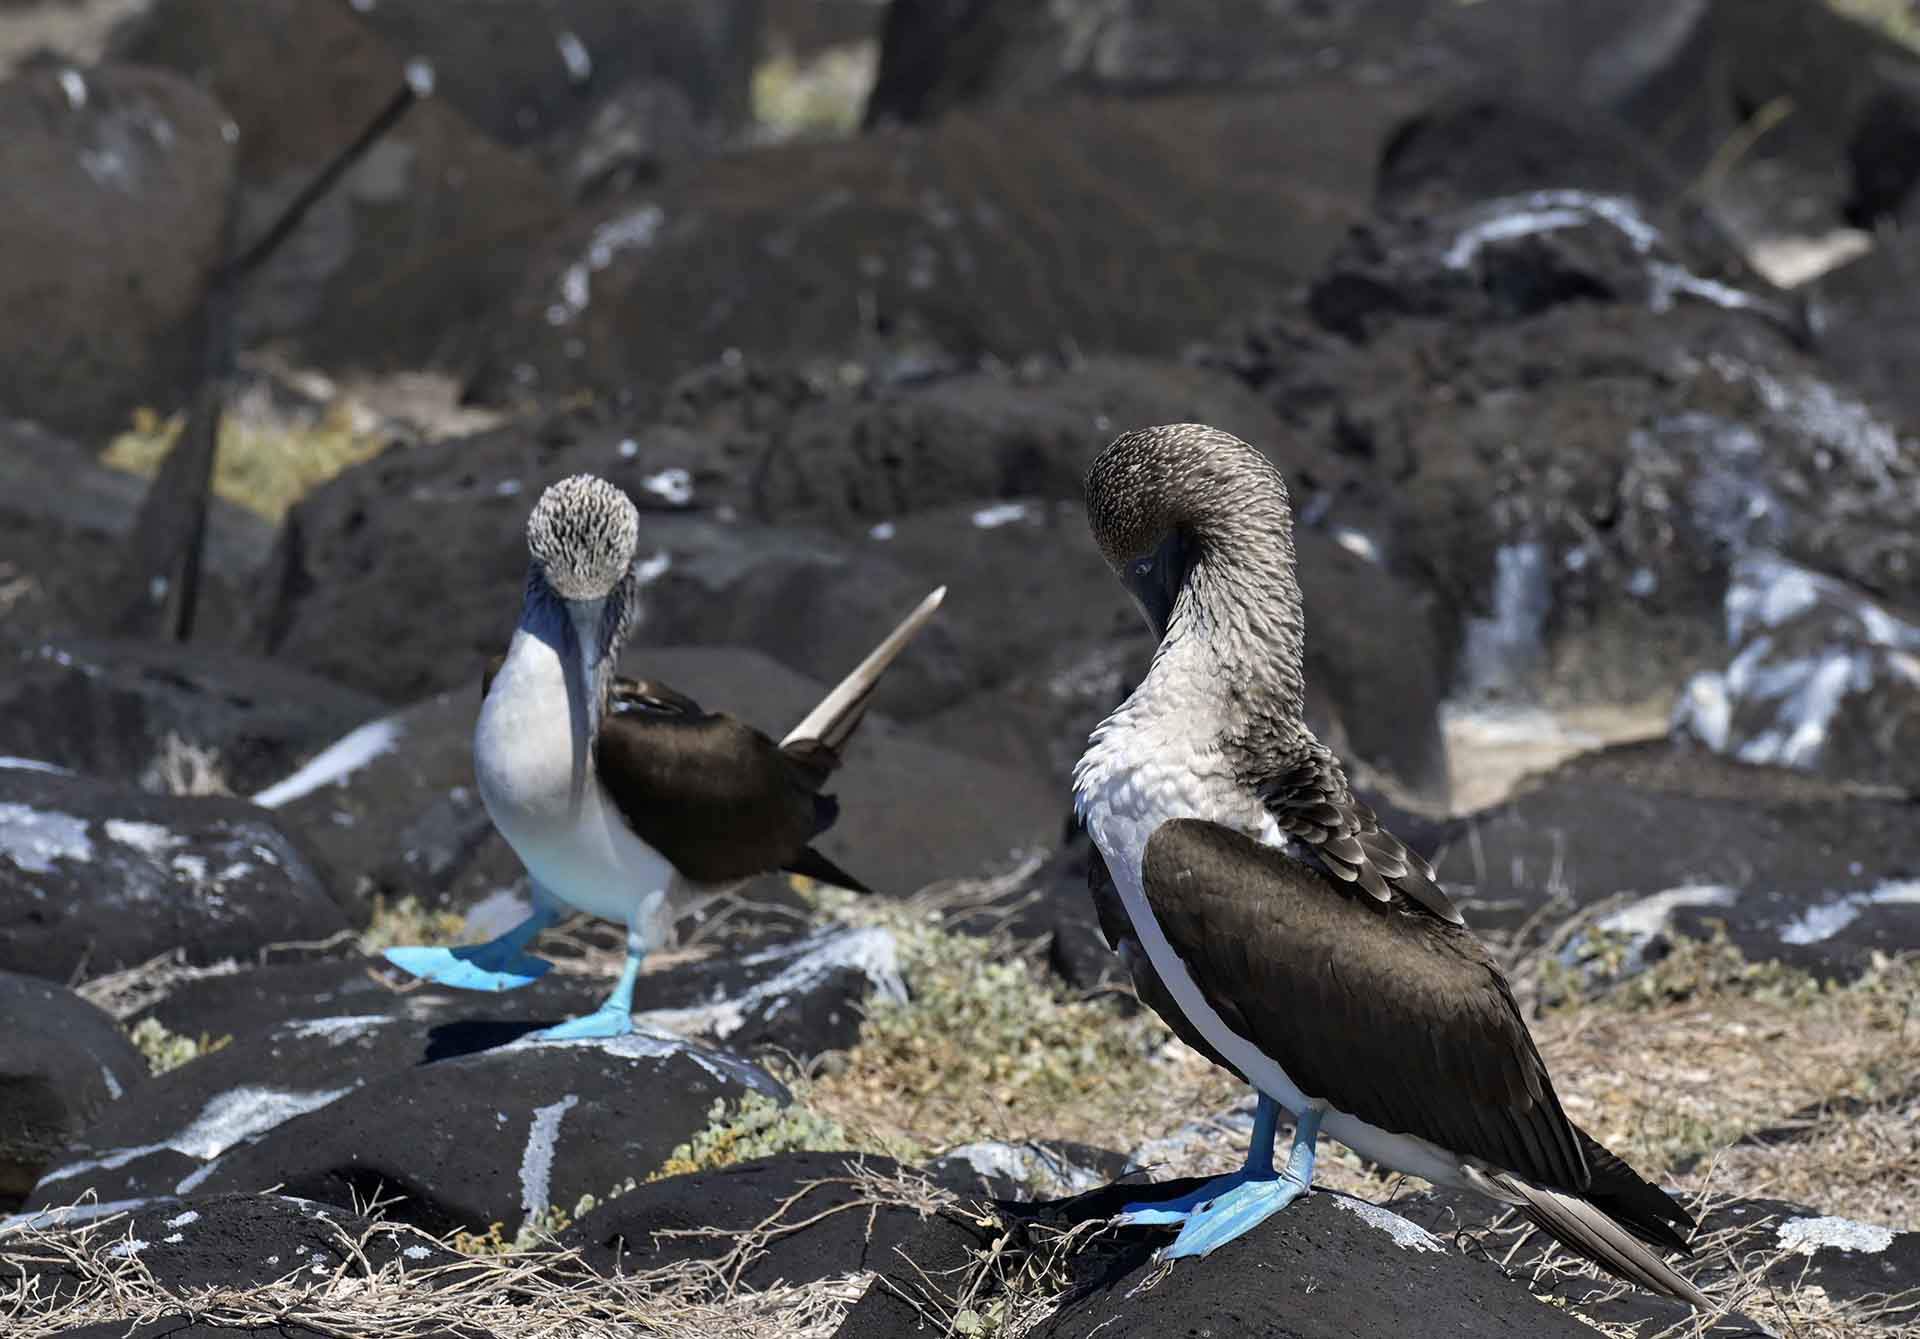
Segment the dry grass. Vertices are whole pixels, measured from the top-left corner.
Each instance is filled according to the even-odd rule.
[[[905,1003],[879,1002],[869,1012],[859,1048],[824,1065],[805,1090],[810,1103],[870,1146],[908,1157],[982,1139],[1062,1138],[1107,1146],[1158,1133],[1231,1100],[1235,1086],[1175,1043],[1159,1020],[1145,1011],[1124,1009],[1113,991],[1090,997],[1060,992],[1043,963],[1019,951],[1006,934],[959,934],[945,927],[990,908],[1003,913],[1033,872],[1031,864],[1001,880],[938,885],[907,901],[883,902],[822,891],[817,895],[843,919],[884,926],[894,932],[912,997]]]
[[[1534,1030],[1571,1115],[1642,1169],[1694,1199],[1774,1197],[1889,1226],[1920,1223],[1920,962],[1888,959],[1851,986],[1825,986],[1796,971],[1748,962],[1723,941],[1683,945],[1647,972],[1584,994],[1548,952],[1515,963],[1517,992],[1532,1004]],[[679,1151],[685,1169],[717,1167],[758,1153],[830,1143],[915,1159],[975,1139],[1068,1139],[1131,1150],[1241,1102],[1244,1093],[1116,991],[1089,997],[1063,991],[1031,951],[1005,934],[956,934],[951,926],[1013,907],[1032,870],[1002,880],[937,887],[903,904],[816,894],[824,910],[894,931],[912,1000],[874,1004],[857,1048],[790,1077],[800,1104],[784,1112],[718,1111],[711,1129]],[[552,1247],[553,1220],[511,1240],[476,1237],[461,1244],[486,1254],[445,1275],[339,1278],[324,1295],[282,1288],[181,1299],[138,1277],[134,1261],[97,1257],[102,1301],[62,1304],[61,1324],[191,1307],[225,1319],[296,1319],[382,1337],[409,1325],[464,1323],[516,1334],[829,1334],[862,1285],[861,1279],[755,1294],[739,1289],[741,1263],[598,1280]],[[1767,1223],[1755,1223],[1698,1243],[1701,1263],[1732,1258],[1736,1268],[1711,1288],[1716,1303],[1801,1339],[1920,1332],[1918,1297],[1900,1296],[1837,1302],[1817,1288],[1767,1282],[1784,1258]],[[1020,1336],[1053,1311],[1075,1270],[1074,1253],[1108,1249],[1095,1228],[1014,1251],[1006,1242],[980,1255],[963,1279],[928,1280],[918,1303],[949,1333]],[[1546,1293],[1598,1299],[1617,1287],[1581,1262],[1520,1248],[1524,1228],[1502,1224],[1461,1237]],[[1158,1177],[1219,1172],[1238,1162],[1245,1134],[1225,1124],[1169,1144]],[[1318,1165],[1317,1183],[1385,1203],[1418,1184],[1381,1174],[1328,1140]],[[88,987],[107,1007],[127,1011],[188,969],[162,960]],[[1799,1126],[1766,1147],[1743,1139],[1755,1130]],[[0,1328],[24,1305],[0,1295]],[[913,1202],[963,1212],[927,1189]],[[36,1313],[26,1339],[54,1332]]]
[[[276,412],[263,397],[240,395],[222,416],[214,470],[214,492],[276,523],[305,494],[351,466],[370,459],[388,446],[386,433],[369,429],[347,401],[337,401],[320,414],[290,416]],[[144,475],[153,476],[177,440],[186,420],[180,413],[164,419],[149,409],[136,410],[131,428],[115,438],[101,455],[104,464]]]
[[[228,796],[234,793],[224,770],[224,765],[215,750],[187,740],[170,731],[139,780],[142,788],[152,792],[185,796]]]
[[[368,1246],[385,1237],[395,1246],[433,1241],[406,1226],[377,1221],[355,1233],[335,1226],[342,1265],[331,1278],[286,1279],[258,1288],[173,1288],[153,1276],[136,1251],[126,1250],[128,1222],[125,1214],[107,1216],[66,1231],[20,1230],[0,1237],[0,1266],[57,1265],[71,1287],[57,1300],[26,1280],[0,1287],[0,1330],[13,1339],[46,1339],[77,1326],[106,1321],[131,1323],[186,1311],[207,1325],[225,1327],[301,1325],[358,1339],[398,1339],[424,1332],[484,1332],[521,1339],[593,1339],[602,1336],[668,1336],[683,1339],[827,1339],[868,1282],[861,1273],[801,1287],[745,1288],[739,1280],[784,1235],[804,1230],[828,1215],[904,1208],[925,1217],[952,1205],[953,1196],[914,1173],[879,1175],[851,1156],[842,1175],[806,1183],[751,1230],[726,1234],[730,1248],[718,1257],[613,1277],[596,1273],[575,1253],[546,1244],[530,1251],[473,1255],[451,1264],[403,1270],[397,1262],[375,1267]],[[825,1184],[853,1186],[858,1193],[847,1203],[803,1217],[796,1208],[808,1191]]]
[[[1893,39],[1915,49],[1920,49],[1920,6],[1912,0],[1826,0],[1830,7],[1878,29]]]

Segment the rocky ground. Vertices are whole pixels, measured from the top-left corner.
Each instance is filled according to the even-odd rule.
[[[825,1335],[1920,1334],[1920,412],[1910,375],[1920,69],[1900,7],[1771,0],[1596,6],[1539,0],[1455,4],[1079,3],[480,3],[457,30],[425,3],[0,3],[0,179],[35,187],[0,215],[0,297],[44,317],[0,325],[0,888],[0,1326],[10,1335]],[[1597,1276],[1480,1205],[1389,1176],[1326,1144],[1317,1194],[1205,1262],[1154,1266],[1155,1233],[1103,1227],[1128,1182],[1207,1175],[1236,1161],[1251,1103],[1135,1002],[1095,925],[1065,780],[1087,732],[1128,690],[1152,649],[1086,537],[1079,482],[1090,456],[1123,428],[1184,419],[1232,429],[1282,466],[1298,506],[1312,718],[1394,829],[1424,851],[1508,967],[1570,1114],[1700,1212],[1692,1274],[1716,1305],[1701,1318]],[[877,896],[770,878],[691,912],[639,982],[634,1038],[539,1045],[525,1034],[594,1004],[619,965],[619,935],[581,918],[542,940],[558,971],[513,995],[469,996],[396,979],[381,947],[481,939],[519,916],[528,888],[473,792],[469,740],[481,669],[512,627],[531,499],[581,469],[614,479],[643,510],[644,618],[627,664],[778,733],[933,584],[948,603],[890,676],[836,783],[843,818],[820,846]],[[436,92],[359,163],[241,293],[196,636],[184,645],[130,636],[127,553],[144,484],[180,431],[209,274],[387,100],[412,58],[433,62]]]

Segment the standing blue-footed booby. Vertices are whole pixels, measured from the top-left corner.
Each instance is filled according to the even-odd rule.
[[[1286,485],[1278,470],[1244,441],[1191,423],[1124,434],[1099,454],[1086,480],[1089,521],[1096,542],[1160,640],[1149,671],[1131,696],[1095,730],[1074,775],[1076,805],[1098,851],[1089,876],[1105,934],[1127,962],[1141,996],[1183,1038],[1257,1089],[1254,1137],[1244,1168],[1176,1201],[1129,1205],[1121,1222],[1180,1225],[1169,1256],[1205,1255],[1283,1208],[1310,1187],[1317,1134],[1323,1130],[1374,1163],[1510,1204],[1562,1242],[1620,1276],[1702,1307],[1706,1299],[1658,1254],[1686,1250],[1687,1213],[1568,1120],[1503,975],[1421,858],[1390,834],[1351,790],[1340,762],[1302,723],[1304,630]],[[1291,1157],[1278,1171],[1271,1154],[1281,1107],[1297,1118]]]
[[[837,803],[820,792],[884,671],[937,610],[945,588],[933,592],[779,744],[739,719],[703,711],[693,700],[660,683],[615,678],[613,667],[638,615],[638,509],[616,486],[592,475],[576,475],[547,488],[530,514],[527,531],[531,559],[520,621],[506,654],[488,673],[474,738],[475,778],[490,817],[527,868],[535,895],[532,915],[491,942],[466,948],[406,947],[386,950],[386,959],[417,976],[460,988],[501,991],[529,984],[552,966],[525,950],[568,907],[627,923],[627,957],[620,980],[601,1009],[534,1035],[549,1039],[617,1036],[631,1031],[631,998],[642,960],[671,934],[672,909],[686,894],[725,889],[761,873],[785,869],[865,891],[810,845],[837,817]]]

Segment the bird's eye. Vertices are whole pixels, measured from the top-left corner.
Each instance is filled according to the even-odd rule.
[[[1134,573],[1137,577],[1143,578],[1151,573],[1153,566],[1153,560],[1149,558],[1136,560],[1133,565]]]

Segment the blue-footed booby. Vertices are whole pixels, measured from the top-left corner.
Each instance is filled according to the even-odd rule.
[[[531,512],[527,529],[530,562],[520,620],[505,656],[488,670],[474,736],[475,774],[488,815],[529,871],[535,907],[524,921],[486,944],[459,948],[402,947],[386,950],[386,959],[414,975],[459,988],[500,992],[527,985],[552,965],[525,950],[567,907],[627,923],[627,956],[620,979],[601,1009],[534,1035],[546,1039],[620,1036],[631,1031],[631,996],[644,957],[670,936],[674,909],[688,894],[726,889],[760,873],[787,869],[862,892],[864,888],[809,844],[837,818],[837,803],[821,791],[883,673],[936,611],[945,588],[932,593],[778,744],[745,722],[701,709],[692,699],[659,682],[616,678],[612,669],[638,617],[638,510],[616,486],[592,475],[574,475],[547,488]]]
[[[1095,459],[1086,482],[1089,524],[1097,544],[1160,641],[1149,670],[1134,692],[1095,730],[1074,774],[1075,804],[1096,848],[1089,879],[1107,938],[1127,962],[1141,996],[1187,1042],[1255,1087],[1259,1099],[1246,1165],[1175,1201],[1128,1204],[1120,1222],[1180,1226],[1167,1256],[1203,1255],[1244,1233],[1309,1189],[1321,1130],[1377,1164],[1509,1204],[1566,1245],[1630,1281],[1703,1307],[1706,1298],[1659,1254],[1684,1250],[1692,1221],[1682,1208],[1569,1120],[1502,973],[1422,859],[1390,834],[1351,789],[1341,763],[1303,724],[1303,619],[1287,487],[1278,469],[1245,442],[1211,427],[1186,423],[1123,434]],[[1271,1150],[1281,1107],[1297,1122],[1288,1162],[1276,1170]]]

